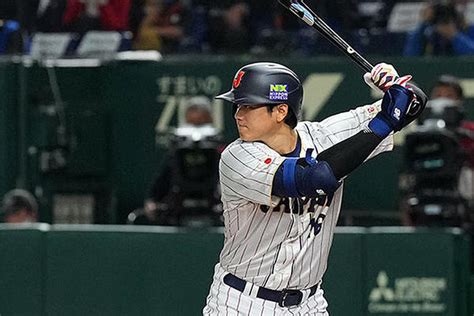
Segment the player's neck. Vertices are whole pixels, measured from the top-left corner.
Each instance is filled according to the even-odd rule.
[[[296,131],[288,127],[281,129],[271,137],[265,141],[266,145],[267,145],[271,148],[277,152],[282,155],[290,153],[296,149],[298,136]]]

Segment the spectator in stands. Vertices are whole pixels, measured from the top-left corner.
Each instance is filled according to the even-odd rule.
[[[21,189],[15,189],[6,193],[3,199],[1,212],[2,210],[3,220],[6,223],[26,223],[37,222],[38,218],[38,206],[37,202],[35,198],[32,194],[25,190]]]
[[[250,13],[248,4],[242,1],[235,2],[228,7],[224,9],[212,8],[209,15],[209,44],[212,52],[216,53],[237,54],[248,53],[251,47],[250,32],[251,32],[248,18]]]
[[[184,225],[186,220],[194,216],[205,218],[211,225],[220,224],[219,211],[219,196],[217,190],[217,177],[216,173],[219,153],[223,150],[219,135],[213,125],[213,120],[209,98],[202,96],[190,98],[185,111],[185,120],[171,136],[171,143],[160,173],[155,179],[142,209],[138,209],[129,214],[128,223],[137,224]]]
[[[465,20],[462,14],[457,11],[455,1],[451,1],[448,5],[441,2],[435,2],[430,4],[423,10],[422,17],[422,23],[412,32],[408,33],[403,55],[410,56],[433,55],[474,55],[474,25],[468,25]]]
[[[134,49],[141,50],[157,50],[164,54],[175,53],[179,50],[180,44],[185,36],[185,31],[188,20],[188,13],[186,9],[179,0],[146,0],[143,10],[144,16],[137,29],[134,44]]]
[[[18,12],[18,1],[16,0],[3,0],[1,1],[0,2],[0,19],[8,20],[9,19],[14,19],[18,17],[17,10]]]
[[[5,54],[10,54],[21,53],[23,49],[22,37],[21,36],[20,26],[18,22],[13,20],[4,20],[0,19],[0,55]]]
[[[287,55],[295,51],[295,43],[302,43],[296,34],[303,28],[299,21],[295,18],[293,14],[281,6],[278,2],[270,0],[263,0],[259,1],[248,1],[249,10],[248,23],[250,29],[248,31],[250,37],[249,40],[252,46],[251,51],[253,54],[268,55]]]
[[[35,18],[39,0],[31,0],[30,1],[20,0],[14,1],[14,16],[8,16],[7,14],[7,19],[12,19],[19,22],[22,33],[32,34],[30,33],[34,30]],[[1,0],[0,3],[6,2],[7,5],[13,1],[11,0]],[[4,13],[0,11],[0,16]],[[41,0],[42,2],[47,0]]]
[[[358,9],[358,0],[316,0],[314,7],[317,8],[317,13],[333,28],[338,32],[344,33],[349,31],[357,27],[360,21],[360,17]]]
[[[265,55],[269,54],[290,55],[288,54],[310,56],[316,53],[328,53],[338,50],[330,45],[318,45],[320,36],[318,33],[304,25],[290,12],[275,1],[267,0],[262,0],[258,1],[248,1],[249,11],[249,17],[251,30],[249,31],[252,48],[252,53]],[[359,17],[357,3],[355,0],[318,0],[309,5],[315,8],[318,14],[333,28],[345,38],[349,38],[350,31],[359,25]]]
[[[92,30],[117,31],[125,31],[129,29],[128,21],[131,4],[131,0],[67,0],[67,4],[65,10],[63,18],[63,26],[65,31],[83,33]]]
[[[69,1],[65,0],[40,0],[39,3],[36,14],[36,19],[34,27],[35,31],[40,32],[61,32],[63,29],[63,18],[66,7]]]

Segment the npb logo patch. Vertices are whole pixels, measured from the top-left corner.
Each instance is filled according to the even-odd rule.
[[[269,99],[272,100],[288,100],[288,85],[284,84],[271,84],[270,87]]]

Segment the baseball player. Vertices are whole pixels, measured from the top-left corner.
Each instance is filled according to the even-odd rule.
[[[216,267],[203,315],[329,315],[321,284],[326,267],[335,228],[341,207],[343,178],[366,160],[382,152],[391,150],[393,145],[392,134],[401,129],[420,115],[427,98],[419,88],[406,86],[411,76],[400,77],[391,65],[379,64],[364,79],[385,92],[383,99],[371,105],[358,107],[351,111],[332,116],[320,122],[300,122],[303,93],[302,84],[295,73],[283,65],[272,63],[253,63],[237,71],[230,91],[217,97],[232,102],[236,108],[235,117],[240,137],[226,148],[221,157],[220,166],[220,180],[224,210],[225,239],[219,262]]]

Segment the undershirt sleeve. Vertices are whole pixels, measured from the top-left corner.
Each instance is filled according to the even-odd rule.
[[[382,139],[370,131],[360,131],[360,132],[349,138],[321,152],[317,157],[318,161],[326,161],[330,166],[336,178],[339,180],[346,176],[354,170],[365,161],[380,143],[384,139]]]

